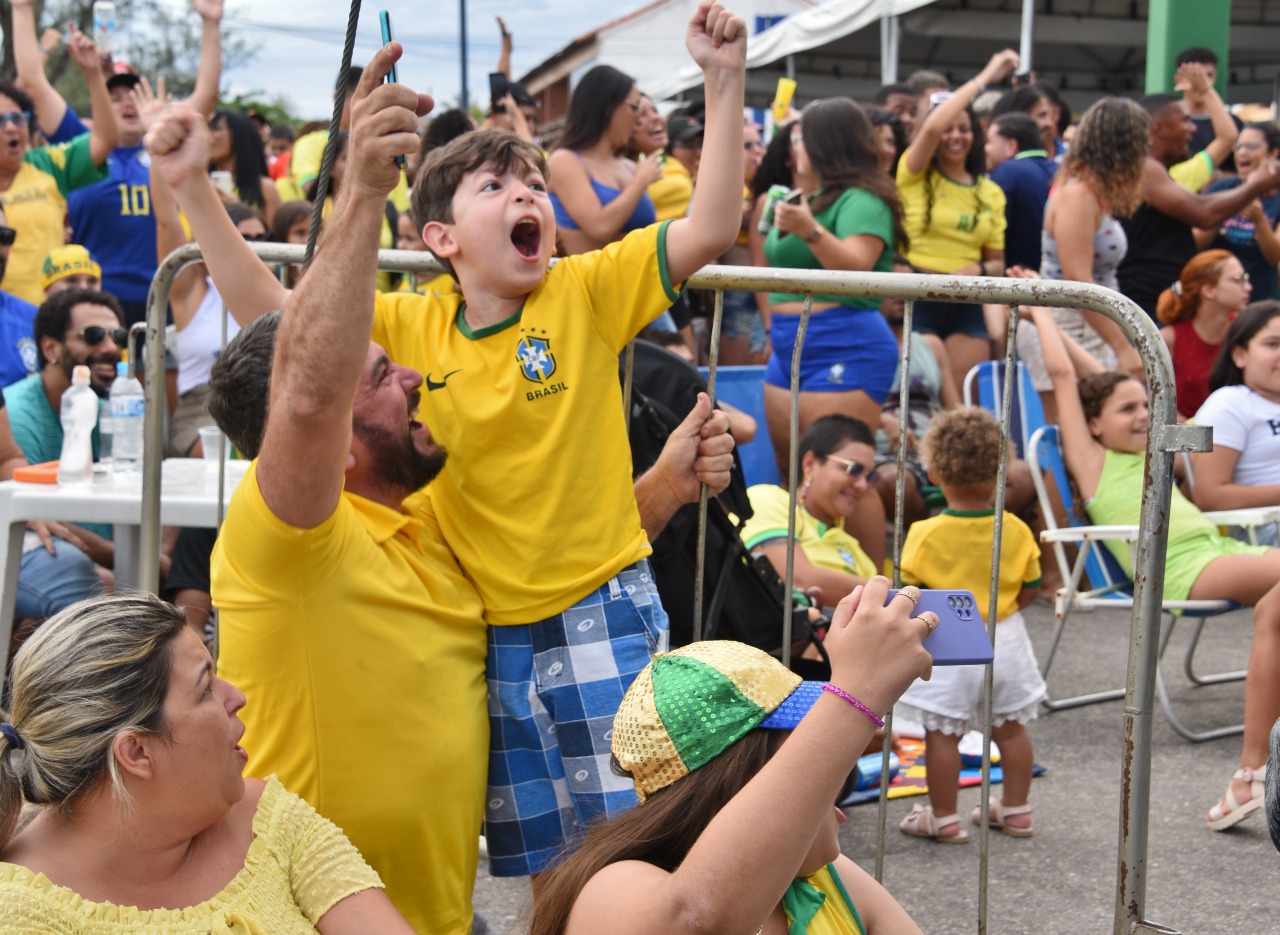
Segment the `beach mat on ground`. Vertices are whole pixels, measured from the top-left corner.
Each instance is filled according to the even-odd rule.
[[[925,774],[925,741],[912,738],[898,737],[895,742],[895,750],[890,759],[890,782],[887,795],[889,799],[894,799],[927,794]],[[858,764],[859,776],[854,790],[839,805],[849,806],[878,801],[879,796],[881,755],[876,753],[861,757]],[[981,785],[981,756],[962,755],[961,789]],[[991,767],[991,782],[994,786],[1002,781],[1002,770],[996,761]],[[1046,766],[1035,764],[1032,775],[1038,776],[1046,772]]]

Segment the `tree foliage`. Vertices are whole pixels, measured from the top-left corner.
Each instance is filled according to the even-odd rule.
[[[201,19],[183,3],[179,9],[158,0],[114,0],[117,20],[122,26],[114,59],[128,63],[138,73],[154,78],[163,75],[170,91],[178,96],[186,96],[193,89],[198,68],[201,33]],[[71,106],[80,113],[88,113],[88,97],[82,76],[61,45],[49,53],[45,72]],[[86,33],[92,30],[92,0],[45,0],[36,4],[38,29],[53,27],[65,34],[69,20]],[[251,60],[257,47],[223,32],[222,41],[223,69],[228,70]],[[4,61],[0,69],[0,78],[11,81],[14,76],[11,30],[11,10],[8,0],[0,0],[0,25],[4,30]]]

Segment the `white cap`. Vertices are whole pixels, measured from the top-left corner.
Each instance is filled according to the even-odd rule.
[[[90,383],[90,371],[88,366],[84,365],[78,365],[74,367],[72,377],[72,384],[76,386],[88,386]]]

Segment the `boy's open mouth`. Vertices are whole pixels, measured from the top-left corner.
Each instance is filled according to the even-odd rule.
[[[511,235],[511,240],[517,251],[524,258],[535,258],[538,254],[541,246],[540,227],[537,221],[532,218],[524,218],[516,224]]]

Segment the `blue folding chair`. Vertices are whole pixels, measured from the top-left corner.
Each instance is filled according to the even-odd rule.
[[[1099,526],[1083,524],[1074,506],[1070,483],[1061,450],[1058,425],[1046,425],[1032,433],[1026,454],[1047,528],[1040,538],[1050,546],[1066,584],[1055,597],[1055,628],[1050,647],[1040,669],[1046,681],[1067,621],[1072,611],[1102,608],[1131,609],[1133,605],[1133,583],[1104,544],[1118,539],[1135,550],[1139,532],[1138,526]],[[1158,649],[1156,689],[1163,712],[1173,730],[1188,741],[1199,742],[1241,733],[1242,724],[1201,731],[1192,730],[1174,713],[1159,664],[1179,616],[1192,618],[1193,630],[1184,663],[1186,675],[1196,686],[1243,680],[1244,670],[1201,676],[1194,672],[1193,660],[1205,619],[1240,607],[1227,600],[1161,601],[1165,620]],[[1124,697],[1124,687],[1045,701],[1049,710],[1060,710]],[[1051,475],[1072,526],[1059,528],[1045,475]],[[1231,511],[1230,518],[1237,522],[1266,518],[1266,511],[1258,511],[1255,518],[1242,511]],[[1078,543],[1078,552],[1074,564],[1068,560],[1065,543]],[[1224,522],[1227,515],[1208,513],[1211,522]]]
[[[1024,365],[1016,361],[1017,380],[1012,397],[1010,432],[1019,458],[1026,459],[1031,435],[1046,422],[1043,406]],[[993,413],[997,419],[1002,418],[1002,410],[1006,361],[1002,360],[981,361],[966,374],[963,389],[963,401],[966,406],[976,405]]]
[[[717,368],[716,393],[717,401],[728,404],[757,420],[758,430],[753,440],[737,447],[747,487],[759,484],[779,484],[780,478],[764,414],[763,389],[765,367],[761,365],[746,366],[722,366]],[[698,368],[705,379],[708,374],[707,368]]]

